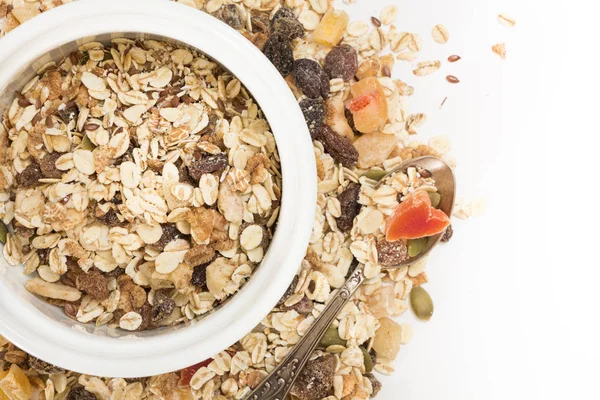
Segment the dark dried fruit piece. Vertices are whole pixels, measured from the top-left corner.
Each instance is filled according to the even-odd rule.
[[[97,397],[93,394],[86,390],[82,386],[78,386],[71,389],[67,397],[66,396],[66,400],[97,400]]]
[[[295,396],[300,400],[308,400],[321,399],[333,394],[333,380],[336,362],[333,354],[326,354],[316,359],[309,361],[304,369],[299,373],[298,378],[291,389],[290,393]]]
[[[122,222],[117,215],[117,214],[116,210],[111,208],[109,211],[101,215],[96,217],[98,220],[104,224],[109,227],[119,226]]]
[[[358,69],[357,51],[351,45],[341,45],[333,48],[331,50],[327,55],[325,59],[324,68],[325,71],[331,79],[337,78],[341,78],[345,81],[349,81],[353,79]]]
[[[193,161],[188,167],[188,172],[191,178],[197,181],[206,173],[211,173],[221,171],[225,169],[228,165],[228,160],[226,155],[222,153],[219,154],[203,156],[202,158]]]
[[[224,22],[228,25],[234,29],[238,30],[243,28],[244,24],[238,9],[235,4],[228,4],[223,6],[213,15],[217,18]]]
[[[29,366],[40,374],[50,374],[59,373],[65,371],[62,368],[55,366],[37,358],[30,355],[28,359]]]
[[[19,174],[17,176],[17,182],[20,186],[25,187],[35,187],[41,184],[38,180],[44,178],[44,176],[39,165],[36,163],[32,163],[27,167]]]
[[[78,274],[75,281],[77,289],[85,292],[94,299],[102,301],[109,297],[109,291],[108,282],[105,276],[96,269],[92,269],[87,273]]]
[[[270,33],[271,27],[271,22],[269,19],[268,14],[259,12],[257,13],[252,13],[251,18],[252,30],[255,34],[258,33],[262,33],[268,37]]]
[[[338,227],[342,232],[346,232],[352,230],[354,218],[360,213],[361,206],[358,202],[360,191],[360,185],[356,183],[351,183],[338,197],[341,207],[341,216],[337,220]]]
[[[295,18],[295,16],[293,10],[287,7],[282,7],[276,12],[271,21],[273,23],[275,23],[278,19],[283,18]]]
[[[442,237],[441,240],[443,242],[447,242],[452,238],[453,234],[453,230],[452,225],[449,225],[444,232]]]
[[[398,265],[409,258],[408,249],[405,243],[401,240],[393,242],[389,242],[385,239],[381,239],[377,244],[378,263],[385,267],[390,267]]]
[[[277,306],[280,306],[293,294],[297,284],[298,280],[298,276],[296,275],[291,283],[286,290],[286,291],[282,297],[277,304]]]
[[[294,66],[294,80],[297,87],[307,96],[314,99],[320,97],[327,98],[330,90],[330,85],[329,78],[319,63],[311,59],[303,58],[295,61]]]
[[[381,390],[382,386],[381,382],[372,374],[368,373],[363,376],[367,377],[370,380],[372,388],[372,392],[371,397],[376,397],[380,390]]]
[[[183,235],[177,228],[175,224],[170,223],[160,224],[163,232],[158,242],[152,245],[152,246],[157,248],[163,250],[166,245],[172,241],[183,237]]]
[[[164,298],[152,307],[152,322],[156,324],[159,323],[172,314],[176,306],[175,301],[170,298]]]
[[[79,114],[79,110],[75,102],[70,102],[66,104],[64,108],[60,109],[60,106],[58,112],[58,116],[68,125],[70,121],[74,121],[77,120]]]
[[[47,248],[48,249],[38,249],[37,252],[40,262],[40,265],[48,265],[49,263],[49,254],[51,249]]]
[[[197,287],[205,287],[207,278],[206,277],[206,270],[207,266],[205,265],[201,265],[194,267],[194,269],[191,280],[191,284]]]
[[[358,160],[358,153],[348,138],[339,135],[326,125],[315,130],[315,139],[321,142],[326,152],[330,154],[337,163],[341,163],[344,167],[351,168],[355,166]]]
[[[304,115],[304,117],[312,137],[313,137],[313,132],[324,124],[325,112],[325,102],[321,99],[314,99],[306,98],[299,103],[301,109]]]
[[[302,24],[295,18],[284,17],[276,20],[272,25],[272,32],[277,35],[287,40],[291,40],[303,37],[304,33],[304,29]]]
[[[293,50],[290,41],[276,34],[272,34],[267,41],[262,51],[284,78],[294,70],[294,61]]]
[[[63,154],[56,152],[48,154],[40,161],[40,168],[45,178],[49,178],[60,179],[66,171],[59,170],[56,166],[56,160]]]

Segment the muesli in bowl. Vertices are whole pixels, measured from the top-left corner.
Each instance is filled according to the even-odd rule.
[[[27,290],[55,305],[76,321],[137,331],[187,322],[212,310],[240,289],[263,259],[277,221],[282,186],[279,159],[273,134],[257,103],[236,77],[197,50],[155,40],[116,38],[108,46],[98,42],[87,43],[60,61],[48,63],[16,96],[9,108],[4,110],[0,132],[0,216],[4,224],[4,259],[11,265],[23,264]]]

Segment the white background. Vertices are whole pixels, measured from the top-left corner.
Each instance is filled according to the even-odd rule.
[[[596,6],[575,2],[504,0],[359,0],[348,8],[352,20],[377,16],[384,5],[394,3],[401,9],[396,24],[401,31],[417,32],[425,39],[422,60],[443,59],[458,53],[463,59],[423,79],[412,75],[409,64],[397,65],[393,73],[416,88],[411,110],[428,113],[428,121],[419,131],[425,135],[447,134],[452,138],[454,154],[458,161],[459,195],[473,199],[483,196],[489,201],[486,216],[455,222],[455,236],[449,245],[441,246],[429,260],[427,288],[435,301],[435,314],[429,323],[420,323],[408,312],[398,320],[414,322],[414,339],[398,355],[395,374],[387,379],[378,398],[411,400],[468,399],[600,399],[598,376],[600,369],[599,287],[600,262],[591,254],[598,235],[593,228],[600,223],[597,215],[599,166],[592,166],[599,141],[598,117],[600,100]],[[432,41],[430,29],[440,22],[450,30],[450,41],[443,46]],[[489,48],[498,41],[507,43],[507,61],[501,61]],[[505,28],[496,21],[498,13],[505,13],[518,21],[514,28]],[[462,83],[452,86],[444,80],[447,74],[458,76]],[[438,106],[446,95],[448,99],[441,111]]]

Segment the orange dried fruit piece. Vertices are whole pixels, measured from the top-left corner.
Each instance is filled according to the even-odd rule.
[[[181,370],[180,373],[180,378],[178,382],[178,386],[183,388],[184,387],[189,387],[191,379],[198,370],[203,367],[206,367],[214,360],[210,358],[204,361],[194,365]]]
[[[15,364],[13,364],[6,375],[0,379],[0,392],[6,399],[13,400],[28,400],[32,393],[32,388],[28,379],[22,370]],[[0,399],[4,399],[1,396]]]
[[[432,205],[427,192],[420,190],[408,196],[396,209],[391,217],[387,220],[386,235],[386,240],[391,242],[403,239],[415,239],[432,236],[443,232],[450,224],[450,219],[443,211],[435,209]]]
[[[356,83],[351,86],[351,92],[353,99],[346,103],[346,107],[352,112],[355,126],[357,130],[363,133],[370,133],[379,130],[386,122],[388,118],[388,109],[387,100],[382,86],[377,78],[373,77],[368,77]]]
[[[358,159],[357,166],[362,169],[367,169],[380,164],[387,159],[399,141],[399,140],[394,134],[385,134],[377,132],[373,132],[360,136],[353,144],[358,153]]]
[[[346,11],[330,9],[323,17],[317,26],[313,33],[313,41],[320,44],[328,46],[334,46],[338,44],[342,38],[349,21],[349,17]]]

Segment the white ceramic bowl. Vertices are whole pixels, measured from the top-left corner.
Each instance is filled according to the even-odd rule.
[[[155,375],[183,368],[210,357],[234,343],[246,334],[264,318],[282,296],[298,269],[308,244],[316,208],[316,175],[314,157],[309,134],[301,112],[295,99],[280,75],[263,54],[241,35],[213,17],[180,4],[163,0],[89,0],[72,3],[46,13],[26,23],[0,40],[0,110],[11,102],[15,92],[34,76],[36,70],[48,61],[58,59],[69,54],[81,44],[92,40],[107,42],[114,37],[151,38],[174,41],[200,50],[215,59],[239,78],[256,99],[268,119],[276,139],[281,159],[283,179],[283,194],[278,226],[268,252],[261,265],[243,288],[216,312],[191,324],[132,334],[77,323],[67,317],[61,309],[47,304],[25,291],[22,267],[10,267],[0,259],[0,333],[25,351],[51,363],[78,372],[102,376],[134,377]]]

